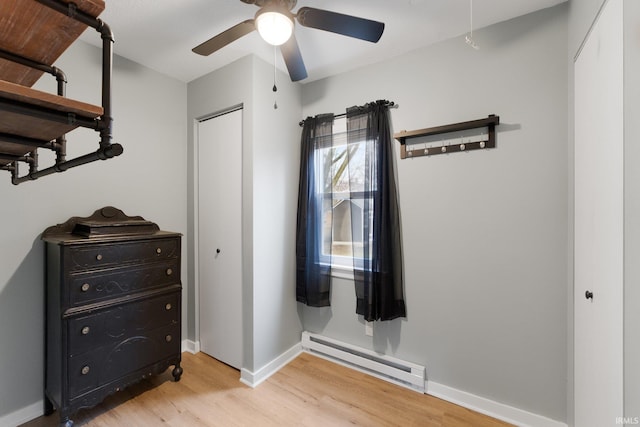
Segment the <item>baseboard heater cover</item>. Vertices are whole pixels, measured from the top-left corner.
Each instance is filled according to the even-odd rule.
[[[411,389],[421,393],[425,393],[426,368],[422,366],[369,350],[345,343],[320,335],[304,331],[302,335],[302,344],[303,350],[320,356],[379,378]]]

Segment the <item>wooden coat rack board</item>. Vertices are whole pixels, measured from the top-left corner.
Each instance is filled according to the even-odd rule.
[[[499,124],[499,116],[493,115],[489,115],[487,118],[417,130],[411,131],[401,131],[393,136],[401,143],[401,159],[442,154],[490,148],[495,148],[496,144],[495,130],[495,126]],[[488,128],[487,138],[479,141],[454,143],[446,145],[434,146],[417,149],[407,149],[407,140],[469,130],[484,127]]]

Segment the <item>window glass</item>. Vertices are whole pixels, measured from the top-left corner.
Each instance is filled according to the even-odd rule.
[[[363,258],[364,239],[371,240],[371,234],[363,236],[365,230],[372,230],[372,217],[364,218],[365,203],[373,203],[373,199],[365,196],[365,184],[369,170],[375,170],[367,161],[366,151],[372,149],[372,143],[365,140],[365,131],[355,130],[357,138],[350,138],[352,142],[347,143],[346,119],[341,118],[334,121],[333,146],[322,146],[316,150],[316,158],[319,163],[317,170],[322,174],[317,181],[316,195],[323,199],[323,208],[322,253],[328,263],[328,255],[331,254],[331,260],[334,265],[351,267]],[[369,227],[363,227],[365,221],[369,222]],[[370,164],[374,156],[368,155]],[[353,228],[352,221],[356,222]]]

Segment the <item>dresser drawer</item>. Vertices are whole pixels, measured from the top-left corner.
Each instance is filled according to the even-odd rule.
[[[83,354],[69,357],[67,376],[69,396],[72,399],[103,385],[107,384],[119,378],[144,368],[164,359],[180,354],[181,341],[180,324],[173,324],[142,334],[138,334],[98,348]]]
[[[69,355],[74,356],[104,345],[120,342],[129,337],[142,334],[163,326],[176,324],[180,322],[180,291],[173,293],[135,302],[127,303],[90,314],[72,318],[67,321],[67,331],[69,351]]]
[[[65,271],[72,271],[95,269],[117,266],[124,264],[142,264],[162,260],[175,259],[179,257],[180,253],[180,240],[177,238],[169,238],[165,239],[158,239],[130,242],[115,244],[95,244],[78,247],[71,247],[65,255]]]
[[[101,301],[143,290],[170,285],[180,282],[180,264],[179,259],[172,259],[164,262],[120,268],[115,268],[102,271],[96,271],[77,273],[68,276],[68,294],[70,306],[78,306]]]

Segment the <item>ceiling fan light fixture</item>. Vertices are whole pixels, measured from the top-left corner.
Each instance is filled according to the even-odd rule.
[[[292,36],[294,25],[293,18],[287,13],[278,10],[264,8],[263,10],[259,11],[255,18],[256,27],[261,37],[268,43],[272,45],[277,46],[284,44]]]

